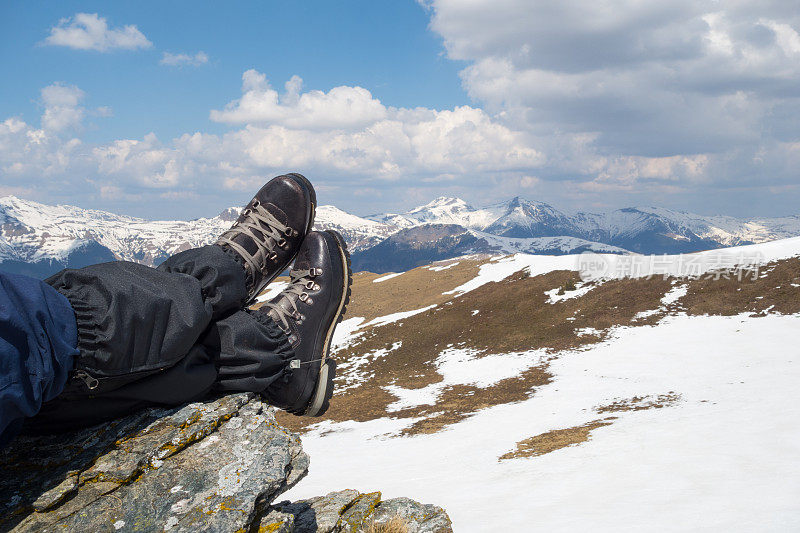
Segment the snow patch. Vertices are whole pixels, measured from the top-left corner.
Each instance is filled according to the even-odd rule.
[[[502,380],[515,376],[544,360],[546,356],[544,352],[538,350],[526,352],[483,355],[478,351],[473,349],[447,348],[440,353],[434,363],[438,372],[442,377],[442,381],[417,389],[409,389],[397,386],[388,386],[383,389],[398,397],[398,400],[387,407],[389,413],[412,407],[435,404],[442,392],[449,386],[462,385],[472,385],[482,388],[491,386]]]
[[[430,266],[428,269],[432,271],[441,271],[449,269],[461,263],[457,261],[444,265]]]
[[[598,285],[596,284],[588,284],[584,282],[580,282],[575,285],[575,290],[565,291],[561,294],[557,294],[561,291],[561,286],[545,292],[548,297],[547,303],[552,304],[565,300],[583,296]]]
[[[419,309],[403,312],[394,313],[376,318],[366,323],[363,327],[374,327],[381,326],[399,321],[434,308],[437,305],[433,304]]]
[[[375,279],[374,278],[373,283],[378,283],[394,278],[403,274],[403,272],[399,272],[401,273],[391,273]]]
[[[261,303],[269,301],[276,297],[284,290],[289,286],[289,283],[285,281],[277,281],[269,284],[265,290],[256,298],[255,302]]]

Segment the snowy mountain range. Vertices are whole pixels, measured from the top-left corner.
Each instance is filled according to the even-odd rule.
[[[442,197],[404,213],[355,216],[332,206],[320,206],[317,211],[316,227],[334,229],[342,233],[351,248],[355,269],[378,272],[401,271],[433,261],[474,253],[534,253],[556,255],[589,251],[612,253],[676,253],[763,242],[800,235],[800,216],[769,219],[739,219],[731,217],[707,217],[658,208],[628,208],[600,214],[588,213],[566,214],[547,204],[519,198],[477,209],[458,198]],[[188,221],[156,221],[63,205],[51,206],[8,196],[0,199],[0,269],[43,277],[61,269],[117,259],[156,265],[170,255],[189,248],[210,243],[238,217],[238,208],[229,208],[216,216]]]

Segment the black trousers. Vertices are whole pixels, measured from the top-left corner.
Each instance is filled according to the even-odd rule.
[[[186,250],[173,256],[156,268],[129,262],[113,262],[62,271],[45,281],[67,298],[74,310],[78,329],[78,355],[73,375],[63,392],[55,399],[44,404],[39,414],[27,421],[26,430],[30,432],[61,431],[90,425],[154,405],[175,406],[200,399],[214,391],[262,391],[286,373],[287,363],[292,357],[291,347],[284,333],[264,315],[241,309],[247,296],[244,269],[234,256],[216,245]]]

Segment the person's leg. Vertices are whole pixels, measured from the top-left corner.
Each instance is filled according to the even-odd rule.
[[[66,297],[74,310],[77,323],[79,356],[76,361],[75,379],[68,384],[65,393],[100,393],[112,390],[148,374],[169,368],[185,357],[212,320],[238,310],[246,299],[245,273],[241,265],[219,247],[213,245],[183,252],[172,257],[163,269],[155,269],[131,262],[113,262],[65,270],[45,281]]]
[[[16,435],[24,419],[37,413],[43,403],[56,397],[63,389],[78,353],[77,344],[77,331],[74,314],[66,298],[42,281],[24,276],[0,273],[0,448]]]
[[[209,393],[246,392],[259,393],[273,405],[298,415],[319,416],[325,412],[332,394],[335,363],[329,356],[331,339],[336,325],[345,312],[349,297],[350,272],[348,256],[343,239],[334,232],[312,232],[307,237],[299,253],[289,287],[257,311],[239,310],[212,322],[186,356],[172,367],[93,394],[63,394],[55,401],[45,405],[40,414],[28,422],[26,430],[33,432],[58,431],[95,424],[145,407],[158,406],[175,406],[200,399]]]
[[[229,231],[225,232],[214,245],[184,251],[169,258],[156,269],[128,262],[115,262],[60,272],[47,281],[68,298],[77,316],[79,354],[74,376],[58,399],[32,424],[42,429],[71,421],[78,425],[86,425],[110,416],[120,416],[145,405],[172,405],[184,403],[202,395],[215,381],[217,371],[198,340],[212,321],[219,320],[237,311],[254,298],[264,285],[285,269],[294,258],[314,220],[315,196],[312,185],[303,176],[293,174],[274,178],[258,191]]]

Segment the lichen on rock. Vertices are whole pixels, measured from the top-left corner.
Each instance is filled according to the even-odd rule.
[[[423,504],[407,498],[397,498],[381,501],[381,492],[363,493],[350,489],[295,502],[284,501],[271,506],[261,520],[259,531],[273,531],[272,525],[293,522],[289,528],[278,530],[296,533],[353,533],[367,531],[381,531],[381,525],[395,521],[398,517],[407,533],[452,533],[452,524],[445,510],[437,506]]]
[[[401,498],[382,502],[380,492],[366,493],[348,490],[294,503],[273,504],[276,498],[303,478],[308,472],[309,460],[298,437],[276,423],[273,409],[253,394],[234,394],[173,409],[148,409],[108,423],[67,434],[19,437],[0,453],[0,495],[0,532],[61,531],[125,532],[129,531],[210,532],[341,532],[361,531],[401,515],[409,525],[408,532],[451,532],[450,520],[442,509]]]
[[[0,463],[6,475],[0,481],[0,492],[8,496],[0,505],[0,530],[35,531],[45,529],[108,531],[164,530],[169,531],[234,531],[249,528],[256,516],[278,495],[292,486],[307,473],[309,459],[302,449],[299,439],[276,424],[272,410],[253,395],[232,395],[171,410],[150,409],[104,425],[64,435],[20,437],[7,449],[0,452]]]

